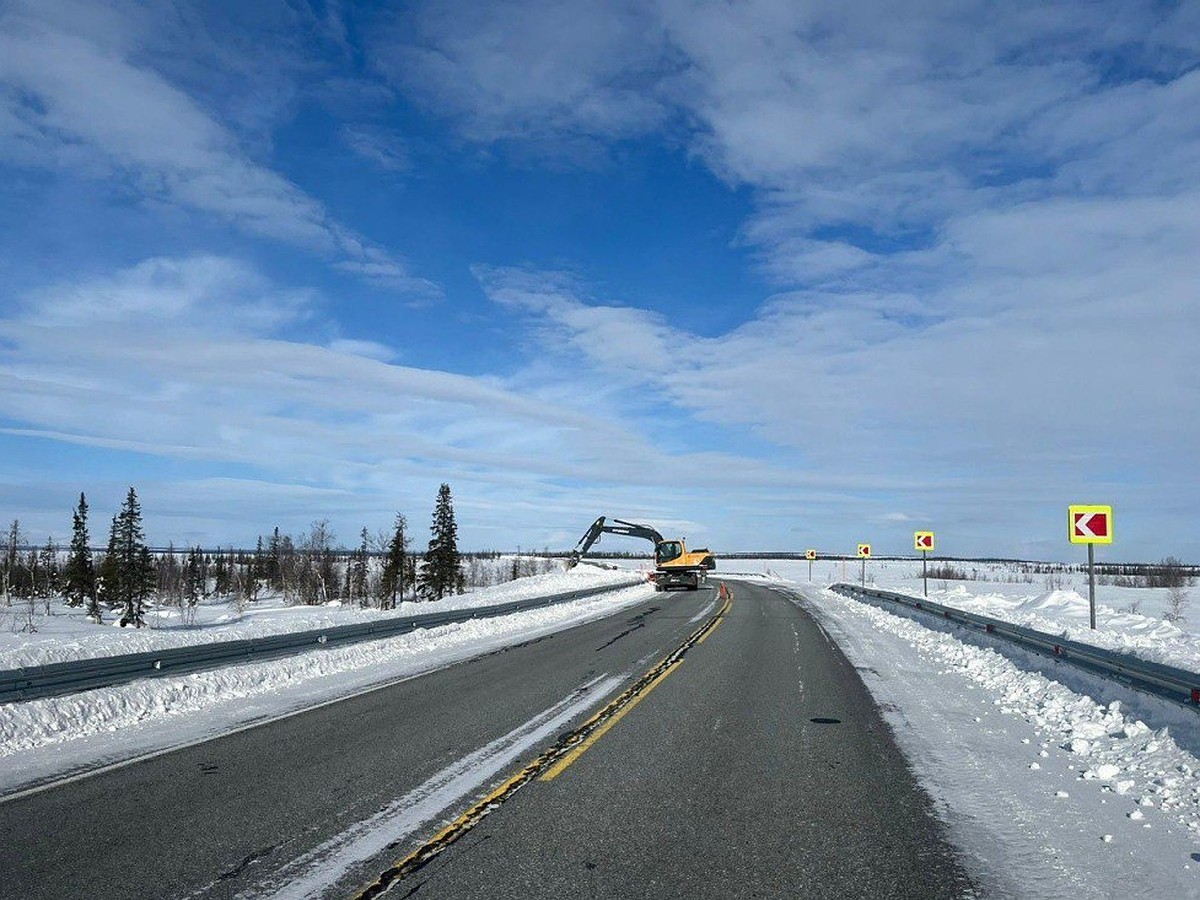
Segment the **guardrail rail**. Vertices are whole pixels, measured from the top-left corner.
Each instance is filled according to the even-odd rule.
[[[417,629],[498,616],[564,603],[634,586],[642,582],[638,580],[513,601],[492,606],[457,609],[290,633],[64,662],[0,671],[0,703],[25,701],[115,685],[142,678],[182,674],[226,665],[279,657],[323,646],[340,645],[404,634]]]
[[[920,597],[844,583],[835,583],[829,589],[853,599],[867,598],[893,603],[981,631],[1050,657],[1057,659],[1137,688],[1200,709],[1200,673],[1142,659],[1131,655],[1094,646],[989,617],[967,612],[930,601]]]

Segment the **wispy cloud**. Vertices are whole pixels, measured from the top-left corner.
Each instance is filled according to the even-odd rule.
[[[394,133],[384,129],[362,125],[344,125],[340,132],[342,139],[350,149],[385,172],[402,173],[410,170],[412,165],[402,139]]]
[[[191,97],[154,70],[137,63],[119,18],[111,17],[98,38],[61,27],[56,16],[41,16],[39,6],[18,6],[0,19],[0,154],[20,164],[127,179],[131,193],[142,200],[157,199],[219,218],[252,234],[311,249],[370,281],[427,296],[437,291],[433,285],[410,274],[402,259],[366,240],[332,218],[322,203],[270,168],[248,157],[231,131]]]
[[[376,343],[342,340],[329,320],[330,339],[323,344],[285,336],[303,321],[308,334],[317,333],[328,316],[316,294],[279,289],[247,264],[220,257],[152,259],[106,277],[62,284],[37,291],[0,325],[0,414],[9,424],[0,433],[192,463],[199,477],[218,477],[210,467],[237,466],[237,482],[305,486],[360,495],[350,507],[380,509],[414,495],[422,499],[441,480],[452,479],[478,503],[534,503],[538,497],[557,506],[608,505],[624,496],[626,509],[669,508],[657,491],[664,471],[678,473],[684,497],[721,484],[766,488],[785,474],[754,460],[713,452],[667,452],[622,422],[606,417],[591,398],[515,388],[494,377],[472,377],[396,364]],[[87,485],[72,484],[56,490],[67,495]],[[538,518],[532,508],[524,514],[533,528]],[[328,497],[304,494],[314,504]]]
[[[491,299],[519,312],[549,352],[578,354],[593,372],[661,400],[693,422],[749,431],[800,470],[840,483],[891,483],[895,491],[866,516],[882,521],[895,508],[925,508],[936,486],[905,483],[916,472],[1007,508],[1018,519],[1049,497],[1095,489],[1176,517],[1180,506],[1157,472],[1197,496],[1185,449],[1200,441],[1200,426],[1177,412],[1194,406],[1200,386],[1192,345],[1200,323],[1193,287],[1199,278],[1200,119],[1188,112],[1200,98],[1200,20],[1191,4],[1009,5],[1002,17],[984,3],[917,7],[898,22],[878,15],[877,3],[667,2],[643,9],[648,22],[627,52],[652,54],[660,65],[629,68],[639,94],[660,109],[651,125],[730,185],[750,188],[756,207],[740,234],[778,291],[726,332],[702,335],[653,309],[607,299],[605,289],[537,269],[478,268],[477,275]],[[534,94],[487,92],[481,72],[499,86],[513,82],[521,67],[500,49],[519,39],[531,41],[540,79],[571,78],[577,96],[603,95],[612,73],[603,66],[568,67],[533,31],[455,13],[440,3],[435,28],[420,33],[441,74],[405,89],[449,103],[469,140],[551,142],[564,114]],[[573,118],[569,125],[619,141],[629,125]],[[608,45],[603,33],[587,41],[585,61]],[[946,516],[959,501],[942,495],[935,504]]]
[[[615,174],[623,154],[669,158],[735,193],[743,215],[731,257],[751,257],[759,302],[697,284],[690,310],[642,289],[632,265],[607,284],[562,242],[484,241],[473,273],[494,306],[492,324],[516,349],[500,375],[466,375],[400,364],[407,356],[370,341],[369,311],[333,312],[310,274],[217,241],[209,254],[145,248],[34,290],[0,325],[6,432],[235,468],[230,484],[252,497],[260,480],[346,492],[364,503],[448,477],[471,487],[464,499],[503,545],[505,523],[548,534],[547,512],[586,523],[602,512],[723,528],[743,546],[793,532],[796,519],[842,545],[886,534],[905,550],[911,525],[953,524],[960,541],[997,553],[989,523],[1007,522],[1008,552],[1035,552],[1047,527],[1058,533],[1065,500],[1098,500],[1155,512],[1155,533],[1183,533],[1200,491],[1188,453],[1200,439],[1196,417],[1200,202],[1200,6],[1149,2],[913,4],[902,18],[879,16],[878,3],[666,0],[648,4],[423,2],[384,12],[284,4],[240,11],[280,38],[259,58],[245,51],[250,36],[223,48],[215,25],[190,5],[45,3],[9,3],[0,35],[0,154],[23,169],[100,182],[146,212],[229,226],[252,247],[299,248],[338,271],[421,294],[407,263],[348,216],[346,199],[276,162],[272,141],[304,98],[334,123],[304,137],[388,185],[421,181],[430,151],[442,153],[424,201],[436,207],[453,158],[491,176],[522,155],[521,205],[559,196],[536,170],[608,162]],[[316,41],[345,65],[314,68],[303,42]],[[179,33],[202,36],[185,59],[170,54]],[[362,221],[385,219],[382,195]],[[489,189],[487,177],[471,177],[469,192]]]
[[[376,32],[371,44],[375,65],[391,81],[436,114],[451,117],[469,139],[480,141],[513,141],[529,149],[534,143],[544,155],[593,151],[605,141],[641,135],[662,124],[673,111],[652,86],[676,69],[676,61],[662,55],[664,28],[651,9],[637,2],[532,4],[506,1],[486,4],[426,4],[405,11]]]

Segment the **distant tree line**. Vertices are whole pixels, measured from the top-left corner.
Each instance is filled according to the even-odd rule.
[[[83,609],[88,618],[98,623],[113,615],[121,626],[143,627],[150,602],[181,609],[185,623],[194,621],[196,608],[206,597],[232,598],[241,608],[268,593],[283,597],[286,603],[314,605],[336,600],[366,608],[393,609],[404,599],[432,601],[495,581],[496,566],[484,568],[483,561],[501,556],[495,551],[471,554],[460,552],[450,485],[441,484],[434,506],[427,550],[416,552],[405,515],[397,513],[390,529],[373,534],[364,526],[355,548],[339,546],[327,520],[315,521],[306,533],[294,537],[275,528],[267,537],[259,536],[254,550],[192,547],[151,549],[146,541],[139,498],[133,486],[110,523],[108,542],[101,551],[90,544],[88,499],[81,493],[72,515],[72,538],[65,552],[50,537],[43,546],[30,546],[17,519],[6,529],[0,562],[0,595],[5,606],[23,602],[29,610],[27,628],[34,629],[34,610],[40,602],[49,614],[51,598],[62,597],[68,606]],[[517,557],[510,570],[513,578],[548,570],[544,560]]]

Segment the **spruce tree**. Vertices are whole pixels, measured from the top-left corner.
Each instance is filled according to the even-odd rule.
[[[257,583],[268,579],[268,565],[265,553],[262,536],[258,535],[257,541],[250,572],[250,577]]]
[[[407,572],[406,561],[408,545],[406,532],[407,522],[403,514],[397,513],[392,536],[388,546],[380,587],[380,607],[386,609],[395,609],[398,597],[402,600]]]
[[[65,574],[65,595],[67,604],[76,607],[86,604],[88,617],[99,622],[100,612],[97,600],[96,574],[89,546],[90,542],[87,524],[88,508],[85,495],[81,492],[78,505],[73,513],[73,528]]]
[[[226,596],[231,592],[232,582],[232,576],[229,559],[219,546],[214,556],[213,572],[214,576],[214,594],[219,597]]]
[[[198,546],[190,550],[184,564],[182,576],[182,585],[184,604],[194,608],[205,594],[205,570],[203,552]]]
[[[457,540],[457,532],[449,484],[443,483],[439,489],[431,526],[431,536],[420,575],[420,591],[428,599],[437,600],[452,592],[462,592],[463,582]]]
[[[352,599],[357,600],[361,607],[366,607],[370,601],[368,592],[369,578],[370,540],[368,529],[363,527],[360,534],[361,540],[360,546],[355,555],[348,575],[350,582],[350,594]]]
[[[11,606],[11,598],[15,592],[19,595],[19,590],[23,568],[21,564],[19,549],[22,539],[19,520],[14,519],[7,532],[3,554],[3,558],[0,562],[0,589],[3,593],[5,606]]]
[[[152,557],[145,541],[139,502],[134,488],[130,487],[121,510],[116,518],[116,592],[115,597],[124,607],[118,623],[123,627],[131,625],[139,628],[145,626],[144,613],[145,602],[153,593],[156,581]]]
[[[275,526],[268,547],[268,556],[265,574],[270,589],[277,592],[283,593],[282,569],[283,570],[282,562],[283,546],[280,535],[279,528]]]
[[[39,567],[41,571],[41,579],[38,585],[38,595],[46,601],[47,615],[49,612],[49,601],[51,597],[57,596],[62,587],[62,575],[59,565],[59,548],[52,536],[48,536],[46,543],[39,553]]]
[[[100,562],[97,577],[97,583],[99,599],[111,610],[121,606],[118,549],[118,517],[114,515],[110,523],[110,532],[105,552]]]

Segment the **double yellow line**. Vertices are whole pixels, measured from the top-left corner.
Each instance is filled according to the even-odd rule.
[[[470,830],[518,790],[534,779],[553,780],[585,752],[682,663],[684,656],[691,647],[704,641],[721,623],[731,607],[732,594],[722,582],[719,596],[726,600],[719,611],[686,639],[679,647],[644,674],[629,688],[581,725],[561,738],[552,746],[420,847],[396,862],[355,895],[355,900],[364,900],[382,895],[395,883],[423,866]]]

